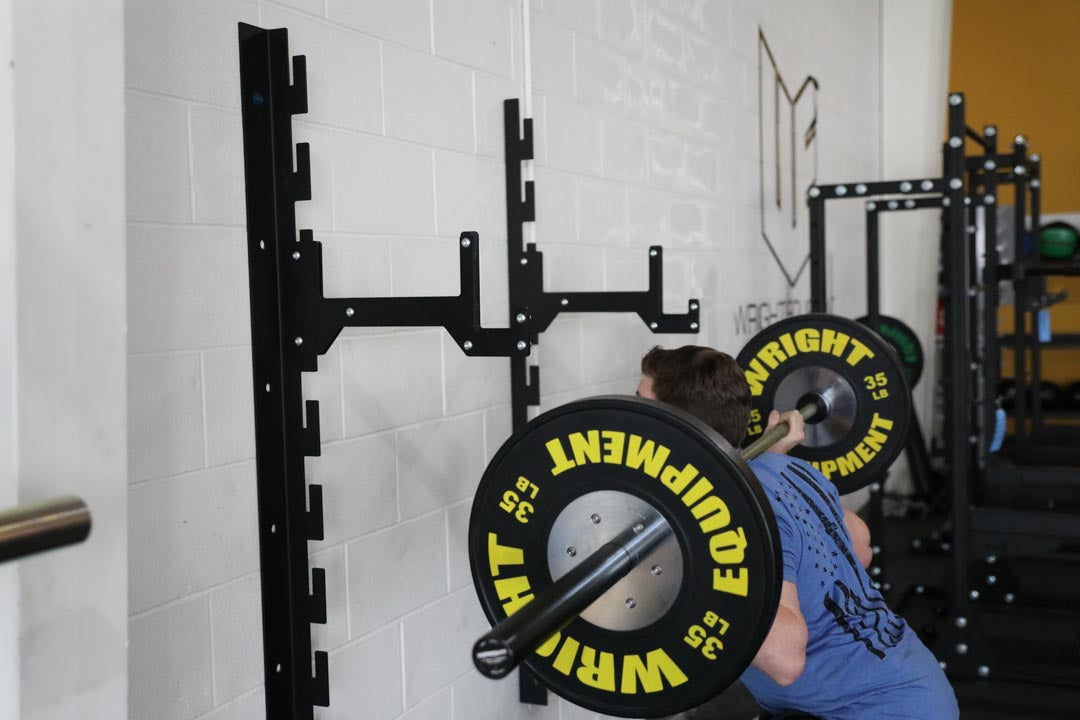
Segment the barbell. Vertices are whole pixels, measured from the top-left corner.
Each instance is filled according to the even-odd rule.
[[[770,503],[747,463],[787,434],[786,422],[766,431],[762,421],[772,407],[796,407],[807,424],[807,444],[790,454],[803,456],[845,491],[877,481],[903,447],[911,407],[903,369],[891,346],[863,325],[827,314],[795,316],[768,327],[752,339],[738,357],[752,391],[752,408],[746,448],[739,451],[698,418],[663,403],[626,396],[605,396],[573,402],[544,413],[515,432],[497,452],[478,486],[470,520],[469,549],[474,582],[483,610],[494,627],[473,645],[474,664],[486,676],[500,679],[524,662],[552,691],[590,710],[626,717],[660,717],[700,705],[730,685],[749,665],[768,633],[779,602],[782,572],[779,536]]]

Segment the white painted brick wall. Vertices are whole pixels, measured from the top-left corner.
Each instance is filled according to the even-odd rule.
[[[129,0],[127,7],[130,498],[131,718],[237,720],[262,717],[260,611],[242,161],[235,22],[289,27],[291,50],[308,56],[310,113],[294,121],[294,139],[311,144],[313,200],[297,204],[298,223],[325,245],[327,295],[395,296],[457,292],[457,236],[463,229],[481,232],[482,315],[489,326],[507,322],[502,100],[522,95],[521,10],[517,0]],[[599,392],[632,392],[639,356],[651,344],[706,343],[733,350],[743,342],[733,321],[737,304],[807,296],[806,278],[790,292],[760,239],[758,217],[757,31],[762,25],[789,83],[813,72],[819,79],[820,179],[875,178],[878,166],[878,4],[847,0],[757,2],[749,0],[532,0],[532,56],[536,119],[537,239],[545,253],[548,290],[642,289],[647,282],[647,245],[665,245],[666,310],[681,313],[691,293],[704,301],[700,337],[652,335],[632,316],[563,316],[541,338],[543,408]],[[430,720],[522,717],[573,720],[598,717],[554,698],[546,709],[519,706],[515,680],[492,684],[471,671],[467,648],[484,623],[471,586],[466,545],[471,493],[486,463],[510,431],[508,362],[465,358],[441,330],[347,330],[305,382],[305,396],[320,400],[324,455],[307,460],[308,478],[325,486],[326,542],[311,544],[313,564],[326,568],[329,623],[312,626],[315,647],[330,651],[332,707],[317,717]],[[858,213],[830,212],[833,288],[837,306],[853,314],[863,306]]]

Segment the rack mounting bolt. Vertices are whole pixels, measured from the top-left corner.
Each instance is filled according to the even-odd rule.
[[[467,248],[471,246],[471,240],[468,238],[462,238],[461,241],[461,246],[465,248]]]
[[[910,199],[907,199],[904,204],[905,208],[910,209],[914,208],[915,206],[915,201]]]
[[[522,351],[524,351],[527,347],[527,343],[524,341],[518,341],[516,345],[517,350]]]
[[[943,671],[947,669],[947,663],[944,661],[939,661],[939,666]]]
[[[352,307],[348,307],[345,311],[345,315],[348,317],[352,317],[355,315],[355,311]]]
[[[995,575],[990,575],[986,577],[986,581],[988,585],[995,585],[997,581],[997,579]]]
[[[296,346],[301,346],[303,343],[303,338],[301,337],[297,337],[293,340]]]
[[[1026,145],[1027,141],[1026,136],[1020,134],[1015,136],[1014,143],[1020,145]]]
[[[876,545],[872,546],[872,555],[876,555],[880,554],[881,550],[880,546]]]
[[[985,678],[990,675],[990,670],[989,666],[985,665],[980,665],[977,669],[977,673],[980,677]]]
[[[968,645],[965,643],[958,643],[955,647],[956,653],[960,655],[965,655],[968,651]]]
[[[1014,174],[1018,175],[1022,175],[1026,174],[1026,168],[1022,165],[1016,165],[1013,170]]]
[[[900,191],[905,193],[910,192],[912,188],[912,184],[908,181],[904,181],[899,184]]]
[[[649,325],[650,329],[655,330],[658,328],[658,323],[654,321],[649,323]]]
[[[649,251],[650,257],[655,257],[658,255],[658,251],[654,248]]]
[[[879,492],[881,489],[881,484],[876,482],[871,484],[870,488],[871,492]]]
[[[867,190],[867,186],[863,183],[858,183],[855,187],[855,191],[857,195],[862,195],[866,194]]]
[[[986,556],[985,560],[987,564],[995,564],[997,560],[997,559],[996,555],[992,554]]]
[[[955,626],[960,629],[966,628],[968,623],[966,617],[960,616],[955,619]]]
[[[462,344],[462,346],[465,351],[469,351],[473,349],[473,344],[471,341],[467,340]]]
[[[881,573],[881,568],[876,566],[870,568],[871,574],[872,575],[876,577],[880,575]]]
[[[699,308],[699,303],[697,302],[691,302],[690,305],[690,309],[693,310],[698,310]]]
[[[835,187],[835,194],[840,197],[847,195],[847,188],[845,185],[841,184]]]
[[[561,301],[561,305],[565,307],[569,305],[569,300],[566,298],[562,298]]]
[[[300,260],[301,255],[299,251],[294,251],[292,254],[292,259],[296,260]]]
[[[991,171],[996,168],[996,162],[992,159],[987,159],[983,166],[985,170]]]
[[[866,210],[868,211],[872,211],[876,210],[876,203],[872,201],[868,201],[866,204]]]
[[[699,326],[700,325],[696,322],[691,322],[689,327],[693,330],[697,330]]]
[[[972,203],[972,199],[969,195],[964,197],[964,202],[965,206],[970,206]]]
[[[962,188],[963,184],[962,179],[954,177],[949,180],[949,187],[952,189],[958,189]]]
[[[978,590],[971,590],[969,594],[969,598],[972,600],[976,600],[979,598],[980,594]]]
[[[816,186],[812,186],[808,191],[811,198],[817,198],[821,193],[820,189]]]
[[[992,137],[996,135],[997,131],[997,127],[993,125],[989,125],[984,128],[984,134],[988,137]]]
[[[957,148],[961,146],[963,142],[959,136],[954,136],[949,139],[949,146],[953,148]]]
[[[1041,181],[1037,178],[1035,178],[1030,181],[1030,186],[1033,188],[1040,188],[1041,186]]]
[[[1031,161],[1036,163],[1041,161],[1041,155],[1037,153],[1033,153],[1030,157]]]
[[[925,592],[925,587],[921,585],[917,585],[915,588],[915,594],[920,595],[924,594]]]
[[[519,324],[523,324],[528,319],[524,313],[518,313],[515,317],[516,322]]]
[[[1015,601],[1015,597],[1014,593],[1009,592],[1004,595],[1004,600],[1007,604],[1011,604]]]
[[[520,264],[524,266],[528,264],[528,258],[523,256],[520,260]]]
[[[958,94],[954,93],[949,96],[949,104],[952,106],[956,106],[962,103],[962,97]]]
[[[945,207],[950,207],[951,205],[951,198],[947,197],[943,197],[945,198],[942,198],[942,206]]]
[[[899,203],[897,201],[893,200],[888,202],[888,207],[890,210],[894,210],[898,208],[899,207]]]

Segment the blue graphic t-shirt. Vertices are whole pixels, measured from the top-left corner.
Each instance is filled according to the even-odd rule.
[[[783,688],[755,668],[749,668],[741,678],[758,702],[768,711],[799,710],[827,720],[886,719],[953,720],[960,717],[955,696],[936,659],[902,619],[891,611],[854,554],[836,488],[808,463],[777,453],[765,453],[750,463],[772,505],[781,537],[784,580],[795,583],[808,631],[805,670],[792,685]]]

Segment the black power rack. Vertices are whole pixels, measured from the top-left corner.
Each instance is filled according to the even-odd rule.
[[[522,199],[521,161],[532,156],[531,120],[525,120],[524,137],[517,136],[517,101],[506,102],[507,134],[507,200],[511,322],[508,328],[483,328],[480,317],[479,236],[474,232],[462,232],[459,239],[460,294],[446,297],[326,298],[323,291],[321,247],[310,230],[297,230],[294,203],[311,199],[309,145],[292,143],[292,116],[307,112],[306,63],[304,56],[290,57],[286,29],[268,30],[240,23],[239,40],[252,340],[266,717],[276,719],[313,719],[313,707],[330,705],[327,652],[312,651],[310,624],[327,622],[325,571],[308,565],[308,540],[323,540],[323,488],[305,481],[304,457],[320,456],[319,403],[302,399],[302,373],[318,371],[318,361],[345,327],[443,327],[467,356],[510,357],[512,362],[515,427],[526,421],[527,406],[539,404],[539,370],[534,364],[527,384],[524,371],[530,348],[559,312],[637,312],[655,332],[697,332],[700,303],[692,299],[687,315],[663,314],[661,248],[650,248],[650,288],[643,292],[549,294],[543,291],[542,257],[532,244],[523,250],[521,224],[535,215],[532,183],[527,183]],[[533,682],[523,699],[546,703],[546,690]]]

